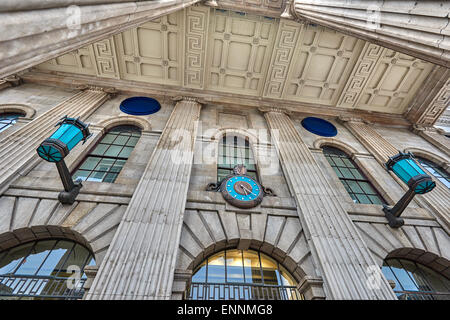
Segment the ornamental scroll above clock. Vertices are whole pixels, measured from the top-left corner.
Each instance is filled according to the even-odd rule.
[[[264,196],[276,196],[270,188],[265,188],[258,183],[255,179],[247,175],[247,171],[245,165],[236,165],[233,170],[233,174],[226,177],[217,183],[210,183],[207,187],[207,191],[214,191],[221,192],[224,199],[229,203],[239,208],[247,209],[255,207],[261,203]]]

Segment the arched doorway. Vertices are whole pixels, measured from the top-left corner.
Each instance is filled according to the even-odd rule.
[[[207,258],[198,266],[194,270],[190,286],[187,293],[187,298],[194,300],[297,300],[304,299],[297,289],[297,283],[293,276],[278,262],[262,252],[251,250],[228,249],[217,253]]]
[[[95,265],[94,257],[91,251],[83,245],[67,239],[48,239],[46,240],[37,240],[19,245],[0,252],[0,299],[81,299],[84,293],[83,286],[87,278],[84,272],[84,267],[88,265]]]
[[[409,259],[392,257],[385,259],[382,267],[382,271],[388,281],[392,281],[394,285],[393,289],[399,300],[450,300],[450,280],[440,273],[418,262]]]

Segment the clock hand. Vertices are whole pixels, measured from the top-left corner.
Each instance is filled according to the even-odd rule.
[[[238,185],[244,190],[246,196],[247,195],[249,194],[246,192],[246,188],[241,184]]]
[[[241,185],[241,186],[243,189],[248,191],[252,194],[256,196],[257,195],[245,187]]]

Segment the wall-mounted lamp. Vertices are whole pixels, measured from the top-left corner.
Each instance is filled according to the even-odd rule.
[[[65,191],[60,192],[58,198],[61,203],[66,204],[73,204],[82,186],[81,179],[77,180],[74,182],[65,163],[64,159],[77,144],[81,141],[85,142],[91,135],[88,128],[89,124],[85,124],[77,118],[70,118],[65,116],[55,125],[60,127],[48,138],[43,141],[37,149],[38,155],[46,161],[55,163],[64,186]]]
[[[414,197],[417,194],[424,194],[431,191],[436,185],[429,175],[426,174],[416,162],[412,154],[410,153],[401,153],[389,158],[385,165],[388,170],[392,170],[395,174],[399,178],[408,185],[409,189],[399,201],[392,208],[385,205],[383,209],[391,227],[396,228],[401,227],[404,223],[403,219],[400,216],[404,210]]]

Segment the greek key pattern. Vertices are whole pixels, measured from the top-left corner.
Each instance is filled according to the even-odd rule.
[[[450,104],[450,79],[448,79],[426,111],[421,116],[417,123],[422,125],[429,126],[433,125]]]
[[[261,8],[262,9],[270,9],[281,10],[283,5],[284,0],[222,0],[219,2],[234,4],[242,5]]]
[[[384,48],[374,44],[367,42],[364,49],[362,55],[361,53],[362,58],[361,58],[349,79],[339,99],[338,106],[354,108],[362,92],[376,65],[384,50]]]
[[[207,29],[210,9],[207,7],[201,7],[197,6],[195,7],[190,7],[186,9],[186,16],[185,20],[186,24],[185,35],[185,58],[184,83],[185,86],[190,87],[202,88],[204,81],[203,72],[205,65],[205,50],[207,34]]]
[[[277,38],[273,54],[271,66],[268,75],[268,80],[266,84],[265,96],[277,98],[281,98],[283,90],[287,77],[288,72],[299,36],[303,27],[302,25],[289,21],[285,21],[281,20],[278,31]]]
[[[96,63],[97,67],[97,76],[102,77],[119,79],[120,78],[118,73],[116,53],[115,50],[113,38],[112,37],[95,43],[92,45]]]

